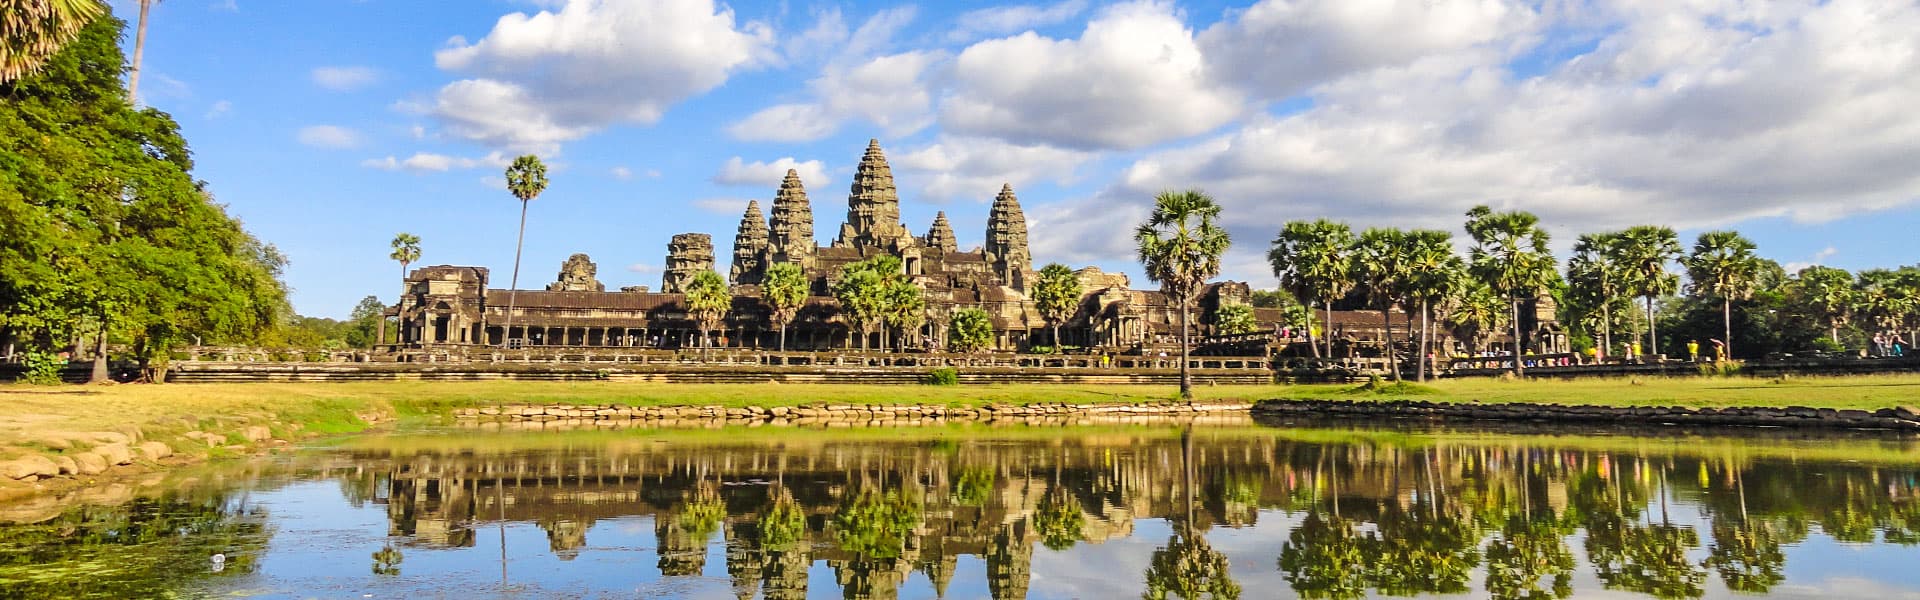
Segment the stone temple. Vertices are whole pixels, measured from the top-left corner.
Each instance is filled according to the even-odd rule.
[[[812,283],[811,298],[788,329],[787,344],[791,350],[825,350],[861,346],[827,289],[845,265],[883,254],[900,258],[907,276],[924,291],[928,307],[927,322],[918,331],[897,332],[889,340],[869,339],[865,347],[944,348],[949,315],[961,307],[981,307],[991,316],[996,350],[1023,350],[1032,345],[1052,345],[1050,330],[1027,293],[1035,273],[1024,212],[1011,185],[1003,187],[993,201],[982,246],[962,251],[945,213],[938,214],[922,236],[901,221],[899,192],[881,146],[873,140],[860,161],[846,199],[846,215],[829,245],[818,245],[809,196],[796,172],[789,170],[764,213],[759,202],[749,202],[735,235],[728,266],[718,266],[712,235],[682,232],[669,240],[659,291],[637,286],[609,292],[595,277],[595,265],[582,253],[565,261],[555,282],[541,290],[513,292],[512,332],[506,332],[509,290],[490,288],[487,268],[439,265],[413,270],[406,279],[404,296],[390,314],[399,318],[400,331],[390,347],[402,354],[460,355],[513,343],[536,348],[684,348],[700,346],[700,333],[685,309],[682,292],[695,273],[712,269],[725,274],[736,298],[722,328],[709,340],[715,347],[776,348],[778,333],[761,301],[759,285],[770,264],[798,264]],[[1063,343],[1125,353],[1172,347],[1177,318],[1169,299],[1158,291],[1133,289],[1126,275],[1089,267],[1076,270],[1084,292],[1078,313],[1060,328]],[[1204,335],[1215,306],[1249,301],[1249,286],[1235,281],[1211,284],[1199,296],[1196,325]],[[1266,326],[1278,316],[1264,309],[1255,312]]]

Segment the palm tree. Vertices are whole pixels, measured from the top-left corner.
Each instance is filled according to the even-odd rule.
[[[1070,268],[1058,263],[1051,263],[1041,269],[1033,291],[1033,298],[1037,310],[1051,328],[1053,345],[1057,352],[1063,350],[1059,334],[1059,326],[1075,314],[1082,294],[1082,287],[1078,278]]]
[[[392,252],[389,257],[399,262],[402,268],[402,277],[404,282],[407,275],[407,267],[413,262],[418,260],[421,256],[420,238],[414,234],[402,232],[397,234],[391,242]]]
[[[0,0],[0,83],[11,82],[36,72],[65,46],[76,39],[84,27],[106,13],[106,6],[98,0]]]
[[[1755,254],[1756,247],[1751,241],[1733,231],[1710,231],[1699,236],[1690,255],[1685,260],[1694,293],[1719,297],[1723,305],[1724,350],[1726,359],[1733,356],[1731,330],[1731,302],[1735,299],[1746,299],[1752,295],[1758,279],[1760,263]]]
[[[903,278],[904,272],[900,258],[889,255],[881,255],[842,267],[839,278],[831,284],[831,291],[839,302],[842,313],[860,333],[860,349],[866,349],[866,339],[877,325],[884,325],[894,305],[890,294],[900,292],[893,289],[893,281]]]
[[[1844,269],[1816,265],[1803,268],[1797,275],[1793,286],[1800,301],[1813,310],[1830,329],[1830,338],[1836,346],[1840,343],[1838,331],[1847,320],[1855,301],[1852,275]]]
[[[976,307],[969,307],[955,310],[949,320],[949,340],[948,347],[957,352],[972,352],[988,346],[992,342],[993,332],[991,318],[984,310]]]
[[[1184,399],[1193,399],[1189,369],[1191,308],[1194,295],[1205,282],[1219,273],[1222,256],[1230,244],[1229,234],[1216,223],[1221,211],[1220,206],[1209,196],[1198,190],[1164,191],[1156,197],[1154,207],[1147,221],[1139,225],[1135,233],[1138,254],[1148,278],[1161,284],[1162,290],[1177,305],[1180,322],[1180,396]]]
[[[1457,294],[1465,269],[1465,264],[1455,251],[1450,233],[1436,230],[1414,230],[1407,232],[1406,257],[1407,276],[1406,295],[1412,301],[1419,303],[1421,321],[1419,333],[1417,379],[1424,382],[1428,373],[1431,353],[1433,312],[1436,306]]]
[[[502,341],[511,345],[512,333],[511,328],[516,305],[517,279],[520,268],[528,203],[542,193],[547,186],[546,167],[536,155],[528,154],[516,158],[504,173],[509,190],[522,204],[514,265],[510,284],[509,301]]]
[[[715,271],[703,270],[694,275],[686,288],[685,295],[686,307],[690,316],[695,320],[702,334],[702,355],[703,361],[707,356],[707,348],[711,347],[711,339],[713,330],[718,328],[724,318],[731,308],[732,296],[723,279]]]
[[[1568,263],[1568,279],[1573,292],[1578,296],[1588,299],[1601,310],[1601,337],[1599,358],[1603,360],[1611,353],[1611,309],[1616,298],[1622,293],[1624,278],[1622,259],[1625,255],[1625,237],[1621,232],[1587,234],[1580,236],[1573,249],[1574,254]]]
[[[1511,309],[1511,332],[1513,336],[1513,367],[1516,374],[1524,375],[1525,340],[1520,327],[1519,309],[1521,302],[1535,300],[1543,289],[1549,286],[1557,275],[1549,248],[1550,235],[1540,226],[1538,216],[1522,211],[1495,212],[1483,204],[1468,211],[1466,229],[1476,243],[1472,250],[1471,271],[1507,301]]]
[[[1353,287],[1351,263],[1347,256],[1353,243],[1353,233],[1347,224],[1321,219],[1314,221],[1294,221],[1286,223],[1272,243],[1268,257],[1274,273],[1283,287],[1300,299],[1310,310],[1317,302],[1325,307],[1325,327],[1322,332],[1325,337],[1326,357],[1332,357],[1331,322],[1331,303],[1347,294]],[[1322,356],[1319,347],[1313,346],[1312,329],[1308,326],[1309,343],[1317,357]]]
[[[137,90],[143,61],[144,47],[149,12],[152,5],[160,0],[135,0],[139,7],[135,48],[130,67],[128,96],[130,104],[138,104]]]
[[[788,326],[797,315],[798,310],[805,302],[808,296],[809,283],[800,267],[792,263],[776,263],[768,268],[761,285],[763,298],[771,310],[771,320],[780,327],[779,350],[784,352]]]
[[[1401,298],[1407,277],[1406,258],[1407,235],[1402,231],[1395,229],[1371,228],[1363,231],[1354,246],[1352,255],[1353,271],[1361,289],[1366,293],[1371,304],[1380,311],[1383,319],[1383,347],[1387,366],[1396,382],[1401,380],[1400,368],[1395,358],[1391,325],[1391,309]]]
[[[900,351],[906,342],[910,331],[917,331],[926,322],[926,302],[920,286],[903,276],[895,276],[888,281],[884,293],[884,322],[896,333],[894,351]]]
[[[1677,259],[1682,251],[1677,235],[1672,228],[1661,226],[1635,226],[1622,231],[1622,263],[1626,287],[1636,295],[1644,298],[1649,338],[1648,353],[1660,354],[1654,308],[1656,298],[1675,294],[1678,289],[1678,277],[1667,270],[1667,265]]]

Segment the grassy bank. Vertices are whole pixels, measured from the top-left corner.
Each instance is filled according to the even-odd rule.
[[[1920,405],[1920,375],[1871,375],[1857,376],[1775,378],[1596,378],[1569,380],[1514,380],[1483,378],[1438,381],[1417,385],[1386,384],[1375,390],[1362,390],[1352,386],[1295,386],[1278,388],[1267,397],[1277,398],[1367,401],[1413,399],[1442,402],[1547,403],[1613,406],[1684,406],[1697,408],[1741,406],[1799,406],[1841,409],[1873,409]]]

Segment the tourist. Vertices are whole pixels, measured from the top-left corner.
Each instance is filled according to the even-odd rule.
[[[1724,341],[1717,339],[1710,339],[1710,341],[1714,347],[1714,356],[1713,360],[1717,362],[1726,360],[1725,345]]]
[[[1887,355],[1888,343],[1886,336],[1880,332],[1876,332],[1872,338],[1872,357],[1882,357]]]
[[[1698,362],[1699,344],[1696,340],[1689,340],[1687,344],[1687,349],[1689,356],[1689,362]]]
[[[1890,344],[1891,356],[1896,357],[1903,357],[1905,348],[1908,344],[1905,339],[1896,332],[1890,339]]]

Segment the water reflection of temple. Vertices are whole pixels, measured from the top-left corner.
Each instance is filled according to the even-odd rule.
[[[1810,469],[1791,453],[1758,456],[1740,448],[1677,455],[1628,449],[1551,449],[1465,437],[1426,441],[1381,437],[1242,435],[1205,437],[1187,449],[1172,435],[1082,436],[1036,442],[789,443],[760,445],[602,447],[583,453],[356,455],[356,462],[384,464],[384,495],[392,532],[421,547],[472,546],[474,526],[500,518],[538,524],[562,559],[580,551],[598,520],[639,516],[653,519],[661,575],[702,574],[715,536],[725,541],[726,570],[742,597],[804,598],[811,586],[837,586],[847,598],[891,598],[917,572],[944,593],[962,556],[985,562],[989,593],[996,598],[1024,598],[1031,584],[1034,552],[1129,536],[1136,518],[1165,518],[1179,532],[1154,557],[1175,566],[1147,573],[1148,585],[1176,590],[1195,581],[1158,581],[1161,575],[1194,578],[1193,565],[1226,565],[1204,539],[1209,528],[1253,525],[1265,510],[1283,510],[1303,520],[1289,532],[1278,567],[1302,596],[1337,598],[1481,590],[1495,597],[1566,598],[1576,567],[1570,544],[1581,544],[1595,578],[1608,588],[1672,597],[1697,597],[1710,574],[1739,591],[1765,591],[1783,579],[1784,547],[1818,531],[1839,541],[1920,543],[1920,505],[1915,468],[1832,463]],[[1712,527],[1700,532],[1669,513],[1669,503],[1702,514]],[[808,566],[829,565],[834,581],[808,581]],[[1707,560],[1689,559],[1689,551],[1705,547]]]

